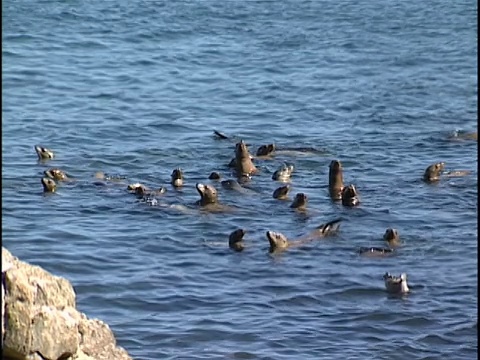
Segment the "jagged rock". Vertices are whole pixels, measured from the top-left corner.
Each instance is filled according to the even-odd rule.
[[[131,360],[127,352],[122,348],[116,346],[116,340],[108,325],[97,319],[91,320],[75,309],[75,292],[69,281],[63,278],[55,276],[37,266],[30,265],[12,256],[6,249],[2,247],[2,346],[4,359],[39,360],[57,360],[61,359],[78,360]]]

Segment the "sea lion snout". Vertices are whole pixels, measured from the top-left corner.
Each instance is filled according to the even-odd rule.
[[[352,207],[356,206],[360,204],[358,193],[355,186],[352,184],[343,188],[341,195],[342,200],[342,204],[345,206]]]
[[[306,194],[302,193],[297,193],[290,207],[292,208],[301,209],[305,208],[307,204],[308,200],[308,198]]]
[[[275,146],[272,142],[272,144],[261,145],[257,150],[256,156],[267,156],[271,154],[275,151]]]
[[[243,238],[246,232],[244,229],[237,229],[230,234],[229,239],[229,247],[234,250],[239,252],[244,250],[245,247],[243,242]]]
[[[288,185],[281,186],[274,190],[273,194],[273,198],[282,200],[287,198],[285,197],[287,197],[290,190],[290,185],[286,184]]]
[[[279,249],[284,249],[288,247],[288,241],[286,237],[286,236],[281,233],[272,231],[266,231],[266,236],[269,241],[270,247],[269,251],[272,252]]]
[[[50,178],[58,181],[62,181],[67,179],[67,177],[66,173],[61,170],[56,168],[54,168],[44,171],[44,175]]]
[[[428,166],[424,173],[423,180],[428,183],[439,181],[441,173],[445,170],[445,162],[438,162]]]
[[[398,232],[399,231],[393,228],[387,228],[383,236],[383,239],[389,243],[389,245],[393,246],[398,244],[400,241],[400,237]]]

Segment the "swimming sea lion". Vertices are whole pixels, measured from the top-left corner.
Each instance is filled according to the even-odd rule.
[[[307,242],[317,239],[329,236],[335,235],[339,230],[340,224],[341,219],[337,219],[330,222],[321,225],[317,227],[312,231],[306,235],[294,240],[289,241],[285,235],[281,233],[272,231],[267,231],[266,235],[270,245],[269,251],[270,253],[279,251],[287,249],[287,248],[299,246]]]
[[[61,170],[56,168],[54,168],[44,171],[44,174],[48,177],[55,180],[60,181],[64,181],[68,179],[68,178],[65,172]]]
[[[342,205],[350,207],[352,207],[356,206],[360,204],[360,202],[357,191],[354,185],[352,184],[347,186],[342,189],[341,198],[342,196]]]
[[[36,145],[34,147],[40,161],[41,160],[52,159],[54,158],[54,152],[46,148]]]
[[[171,184],[175,187],[177,188],[183,186],[184,177],[183,176],[183,171],[179,168],[177,168],[173,170],[171,176]]]
[[[407,293],[409,292],[409,288],[407,282],[407,275],[403,272],[399,277],[395,276],[392,276],[389,272],[385,273],[383,277],[385,284],[385,285],[387,292],[394,294],[398,294]]]
[[[248,150],[247,146],[242,139],[240,142],[236,144],[235,155],[235,168],[238,176],[247,175],[252,175],[258,171],[254,164],[253,164],[251,156]]]
[[[441,173],[444,171],[445,167],[445,162],[438,162],[427,167],[424,174],[423,179],[425,182],[430,183],[439,181]]]
[[[229,190],[233,190],[244,194],[252,194],[255,192],[251,190],[243,187],[237,181],[232,179],[228,179],[228,180],[221,181],[221,183],[222,187]],[[241,178],[245,180],[243,177]]]
[[[196,187],[197,190],[200,195],[201,199],[197,201],[197,204],[203,206],[210,204],[214,204],[218,202],[218,197],[217,190],[211,185],[206,185],[204,184],[198,183],[197,182]]]
[[[144,186],[145,185],[139,185],[141,186],[137,186],[134,191],[135,195],[139,196],[140,197],[150,197],[163,194],[166,192],[166,188],[162,187],[156,190],[151,190]]]
[[[461,131],[455,131],[449,136],[449,140],[456,141],[467,140],[478,141],[478,136],[476,130],[475,132]]]
[[[281,186],[274,190],[273,194],[273,198],[281,200],[283,200],[287,199],[289,191],[290,191],[290,185],[286,184],[288,185]]]
[[[208,179],[213,180],[219,180],[221,179],[221,175],[217,172],[213,172],[209,175]]]
[[[336,160],[332,160],[329,166],[329,193],[332,200],[341,200],[342,196],[342,191],[344,187],[343,178],[343,170],[340,161]]]
[[[243,238],[245,234],[245,230],[241,229],[237,229],[230,234],[229,239],[229,248],[233,250],[239,252],[243,251],[245,247],[244,243]]]
[[[392,228],[387,228],[383,236],[383,240],[387,242],[391,248],[399,245],[400,243],[400,238],[399,234],[397,230]]]
[[[257,150],[256,155],[257,157],[264,156],[268,156],[272,154],[275,150],[276,149],[275,144],[271,143],[273,144],[261,145]]]
[[[293,165],[283,164],[273,173],[272,178],[274,180],[280,181],[283,182],[287,182],[290,178],[291,175],[294,170],[294,166]]]
[[[41,184],[42,182],[44,192],[55,192],[56,190],[56,184],[54,180],[46,177],[43,177],[41,180]]]
[[[306,194],[302,193],[297,193],[290,207],[299,210],[305,210],[308,200]]]
[[[372,257],[381,257],[391,255],[394,253],[394,249],[375,247],[360,247],[358,251],[359,254],[362,255]]]

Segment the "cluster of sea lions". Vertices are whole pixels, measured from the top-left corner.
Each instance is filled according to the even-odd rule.
[[[278,152],[297,153],[316,151],[311,148],[278,148],[274,143],[261,145],[256,152],[256,156],[252,156],[247,145],[241,138],[235,141],[234,157],[228,165],[232,169],[236,179],[228,179],[220,182],[221,186],[225,189],[246,193],[252,191],[241,185],[250,181],[252,177],[261,172],[253,162],[257,159],[265,159],[270,158]],[[323,238],[336,235],[339,231],[342,219],[338,218],[320,225],[299,238],[290,239],[280,232],[269,230],[265,232],[269,247],[269,253],[278,253],[293,247],[299,247],[310,242]],[[360,196],[354,184],[345,185],[342,164],[337,158],[329,163],[328,184],[328,192],[332,201],[339,202],[346,207],[358,207],[361,203]],[[396,248],[401,245],[398,229],[388,228],[382,237],[387,246],[362,247],[356,251],[362,256],[377,257],[391,256],[396,253]],[[219,202],[217,188],[211,184],[196,183],[195,187],[200,197],[195,205],[207,211],[225,211],[232,208]],[[291,187],[288,183],[294,171],[294,165],[287,163],[282,163],[272,175],[272,180],[285,183],[274,190],[272,198],[280,200],[287,200]],[[168,191],[165,187],[151,189],[140,182],[126,185],[128,191],[144,201],[152,205],[159,205],[159,198]],[[59,168],[52,168],[45,171],[41,181],[44,193],[53,193],[57,191],[57,183],[75,180]],[[455,171],[445,172],[445,162],[439,162],[428,166],[423,175],[423,182],[432,183],[440,181],[442,177],[462,176],[467,175],[469,171]],[[409,292],[407,281],[407,275],[394,276],[387,272],[383,277],[386,290],[390,293],[400,294]],[[246,248],[245,239],[246,229],[236,229],[228,237],[229,248],[237,252],[241,252]],[[296,193],[290,205],[292,209],[303,211],[308,207],[308,196],[304,193]],[[170,184],[177,189],[184,186],[184,174],[181,168],[175,168],[170,175]],[[40,146],[34,146],[39,160],[44,161],[54,159],[54,151]],[[94,178],[104,181],[117,181],[124,185],[125,177],[107,175],[102,173],[97,173]],[[221,181],[221,174],[213,171],[207,178],[214,181]],[[233,140],[232,138],[218,131],[213,131],[216,137],[223,140]],[[476,136],[464,136],[465,139],[476,139]],[[177,209],[185,209],[185,206],[179,205]]]

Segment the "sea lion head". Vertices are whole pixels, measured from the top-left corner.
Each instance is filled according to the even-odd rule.
[[[34,147],[39,159],[42,160],[49,159],[53,159],[54,155],[53,151],[50,150],[46,148],[36,145]]]
[[[218,201],[218,197],[217,190],[212,185],[208,185],[199,183],[196,183],[196,188],[199,193],[201,197],[201,198],[198,202],[198,204],[203,206],[204,205],[217,203]]]
[[[342,199],[342,204],[345,206],[353,207],[358,205],[361,203],[360,202],[356,188],[353,184],[350,184],[342,189],[341,197]]]
[[[133,189],[136,196],[142,197],[148,195],[148,189],[143,185],[139,185]]]
[[[388,242],[390,246],[398,245],[400,241],[400,239],[399,234],[397,230],[392,228],[387,228],[383,236],[383,239]]]
[[[179,168],[177,168],[173,170],[171,176],[171,184],[175,187],[179,187],[183,186],[183,182],[184,178],[183,175],[183,171]]]
[[[399,277],[391,275],[389,272],[385,273],[383,277],[385,284],[385,285],[387,292],[397,294],[405,293],[409,292],[409,290],[407,282],[407,275],[406,273],[402,273]]]
[[[66,174],[66,173],[61,170],[56,168],[54,168],[44,171],[45,176],[58,181],[62,181],[67,179],[68,178]]]
[[[43,177],[41,180],[41,184],[42,182],[44,192],[55,192],[56,190],[56,184],[54,180],[46,177]]]
[[[440,176],[443,171],[444,171],[445,167],[445,162],[438,162],[427,167],[424,174],[423,179],[426,182],[435,182],[440,180]]]
[[[284,163],[286,164],[283,164],[273,173],[272,178],[274,180],[287,181],[290,177],[294,170],[294,165]]]
[[[273,193],[273,198],[281,200],[286,199],[290,190],[290,185],[287,184],[287,185],[282,186],[277,188]]]
[[[341,200],[341,192],[344,186],[343,179],[343,171],[341,163],[339,160],[332,160],[329,166],[329,189],[332,199],[337,200]]]
[[[307,195],[303,193],[297,193],[291,205],[290,206],[291,208],[302,209],[306,207],[308,200]]]
[[[209,175],[208,179],[213,180],[220,180],[221,178],[220,174],[217,172],[213,172]]]
[[[256,156],[267,156],[272,154],[275,150],[276,149],[274,144],[272,143],[273,144],[262,145],[259,147],[256,153]]]
[[[272,231],[266,231],[266,236],[269,241],[270,246],[269,251],[270,252],[279,251],[277,250],[286,249],[288,246],[288,240],[286,236],[281,233]]]
[[[234,231],[229,235],[229,247],[234,250],[238,252],[239,252],[243,251],[245,246],[244,243],[243,238],[245,234],[246,231],[242,229],[238,229]]]

